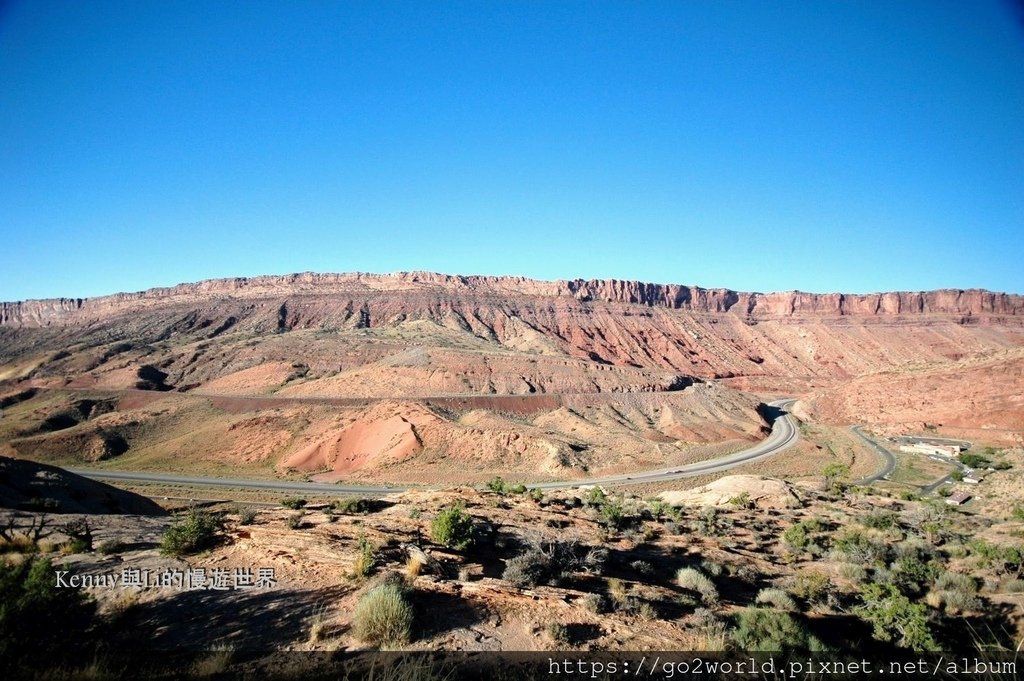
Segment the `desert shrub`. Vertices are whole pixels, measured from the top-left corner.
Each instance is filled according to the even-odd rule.
[[[624,613],[635,613],[640,606],[640,602],[632,593],[632,586],[617,578],[608,578],[606,582],[608,597],[613,605],[615,610]]]
[[[806,528],[802,523],[795,523],[785,530],[782,537],[784,542],[791,547],[801,549],[807,546],[809,540]]]
[[[365,593],[356,605],[352,621],[352,631],[356,638],[366,643],[386,647],[392,647],[406,643],[410,640],[413,617],[413,610],[406,597],[405,591],[398,585],[387,583],[378,586]]]
[[[257,510],[252,507],[247,507],[239,510],[239,523],[242,525],[253,525],[257,516]]]
[[[331,507],[338,512],[351,515],[358,514],[365,514],[371,512],[371,503],[368,499],[360,497],[350,497],[332,501]]]
[[[729,521],[725,518],[719,509],[711,506],[706,506],[694,518],[694,527],[697,532],[705,536],[720,536],[730,525]]]
[[[835,539],[833,550],[839,560],[865,565],[886,564],[890,549],[889,544],[879,538],[870,536],[856,529],[848,529]]]
[[[798,573],[790,590],[793,595],[809,604],[825,603],[832,591],[832,583],[827,574],[814,570],[809,570]]]
[[[1008,470],[1012,468],[1012,464],[1004,460],[1000,460],[993,463],[991,465],[992,468],[998,471]]]
[[[539,542],[531,545],[521,554],[506,562],[503,578],[514,586],[521,588],[532,587],[542,583],[549,584],[559,583],[581,567],[583,561],[580,556],[581,550],[579,546],[573,543],[553,542]]]
[[[64,524],[60,530],[69,537],[69,543],[68,550],[72,553],[80,553],[93,550],[93,539],[92,530],[86,518],[80,517]]]
[[[530,499],[538,503],[544,501],[544,492],[539,488],[531,488],[528,495]]]
[[[33,558],[15,563],[0,562],[0,658],[10,673],[18,663],[43,662],[49,667],[57,663],[70,660],[82,652],[89,640],[95,620],[96,604],[83,589],[59,587],[55,577],[55,568],[49,560],[44,558]]]
[[[950,475],[950,479],[956,482],[961,482],[965,478],[963,470],[954,470]]]
[[[973,593],[956,590],[935,591],[934,595],[940,604],[936,607],[943,607],[948,614],[958,614],[966,612],[970,612],[979,611],[982,607],[981,599]]]
[[[461,505],[453,505],[442,510],[431,524],[431,537],[437,543],[447,547],[462,550],[469,546],[473,537],[473,518],[466,513]]]
[[[1024,521],[1024,506],[1020,505],[1013,506],[1011,513],[1011,518],[1020,521]]]
[[[637,614],[642,618],[648,620],[655,620],[659,618],[657,610],[652,603],[644,601],[646,602],[640,602],[636,610]]]
[[[1005,583],[1002,588],[1005,593],[1024,593],[1024,580],[1018,579],[1012,579]]]
[[[708,576],[694,568],[682,568],[677,572],[676,579],[676,583],[682,588],[697,593],[700,597],[701,602],[705,605],[714,605],[718,600],[718,591],[714,584]]]
[[[977,581],[974,577],[965,574],[946,571],[941,573],[935,581],[933,593],[935,597],[947,611],[954,612],[975,611],[981,607],[981,600],[977,597],[978,585]]]
[[[491,491],[500,494],[505,494],[507,491],[507,483],[500,476],[496,476],[486,483],[486,487]]]
[[[290,498],[281,499],[281,505],[292,510],[298,510],[305,507],[307,504],[307,500],[302,498],[294,497]]]
[[[583,501],[589,506],[599,506],[605,503],[607,496],[602,488],[596,486],[589,489]]]
[[[625,521],[625,514],[623,506],[618,502],[607,501],[600,507],[600,520],[601,524],[610,529],[620,529],[623,525]]]
[[[674,508],[663,500],[656,498],[648,499],[647,506],[648,511],[654,519],[660,521],[667,516],[671,517],[672,512]]]
[[[178,556],[192,554],[212,547],[219,541],[222,525],[220,517],[211,513],[191,509],[185,517],[172,525],[164,534],[161,543],[162,552],[169,555]]]
[[[859,616],[873,626],[873,635],[877,640],[890,641],[901,647],[911,649],[918,652],[937,651],[938,647],[930,630],[926,606],[912,601],[892,584],[867,583],[861,593],[862,603],[855,610]]]
[[[294,530],[301,529],[305,523],[304,519],[306,514],[299,512],[289,516],[286,522],[287,527]]]
[[[364,534],[360,534],[357,541],[357,549],[356,558],[353,565],[353,577],[357,579],[364,579],[370,575],[375,564],[376,559],[372,545]]]
[[[893,582],[909,595],[918,595],[924,591],[928,585],[934,581],[942,571],[941,563],[933,559],[927,559],[919,555],[906,555],[892,563],[891,568],[893,575]]]
[[[600,594],[590,593],[582,598],[581,602],[585,610],[594,614],[601,614],[605,612],[607,607],[606,599]]]
[[[561,644],[567,644],[569,641],[569,633],[566,626],[557,622],[551,622],[547,625],[546,630],[547,634],[554,643]]]
[[[799,652],[824,650],[824,646],[790,613],[780,610],[754,607],[741,610],[737,617],[737,624],[733,637],[738,647],[745,651]]]
[[[509,493],[519,495],[524,495],[528,491],[526,485],[519,483],[514,485],[509,488]]]
[[[654,574],[654,568],[649,562],[642,560],[635,560],[630,563],[630,568],[638,574],[645,576],[650,576]]]
[[[856,563],[845,562],[839,565],[839,574],[846,579],[855,582],[861,582],[867,577],[867,571],[864,566]]]
[[[735,567],[734,575],[736,579],[742,582],[754,583],[759,579],[761,575],[758,569],[754,565],[748,564],[743,564],[736,568]]]
[[[1024,570],[1024,547],[1009,545],[999,545],[988,542],[982,539],[974,539],[969,542],[969,547],[972,554],[978,556],[987,565],[991,565],[998,573],[1009,572],[1014,572],[1018,578]]]
[[[741,509],[747,509],[752,508],[754,504],[750,496],[749,492],[744,491],[738,495],[733,497],[728,500],[729,504]]]
[[[870,513],[861,520],[862,524],[872,529],[885,530],[891,529],[897,526],[897,517],[895,513],[888,511],[875,511]]]
[[[126,543],[118,539],[110,539],[102,542],[97,546],[97,551],[104,555],[112,555],[122,553],[127,547]]]
[[[724,571],[724,567],[720,563],[707,559],[703,559],[700,564],[700,570],[713,577],[720,577]]]
[[[953,491],[952,487],[949,485],[943,485],[936,489],[936,494],[942,497],[948,497],[952,495]]]
[[[756,605],[765,605],[779,610],[788,611],[796,611],[797,607],[791,596],[786,592],[777,588],[765,588],[758,593],[755,600]]]
[[[600,546],[595,547],[591,547],[586,553],[582,561],[582,568],[588,572],[595,574],[602,574],[605,569],[609,559],[610,552],[606,547]]]

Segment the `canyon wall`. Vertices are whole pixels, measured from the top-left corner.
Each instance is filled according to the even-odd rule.
[[[730,314],[756,321],[795,317],[880,317],[938,315],[983,321],[994,317],[1013,326],[1024,326],[1024,296],[986,291],[945,289],[925,292],[895,292],[863,294],[784,292],[767,293],[739,292],[727,289],[614,280],[575,280],[541,281],[517,277],[464,276],[414,272],[383,275],[359,273],[343,274],[301,274],[222,279],[91,298],[67,298],[0,303],[0,326],[23,327],[87,324],[140,310],[203,303],[301,297],[330,298],[325,304],[338,307],[359,308],[386,300],[390,309],[396,299],[405,299],[415,308],[459,300],[472,305],[513,305],[543,302],[610,303],[706,313]]]

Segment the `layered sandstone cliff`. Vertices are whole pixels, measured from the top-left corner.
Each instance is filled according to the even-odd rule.
[[[726,313],[756,320],[795,317],[887,317],[897,315],[944,315],[967,318],[1024,317],[1024,296],[975,289],[859,294],[786,292],[766,293],[746,292],[681,285],[612,280],[574,280],[542,281],[516,277],[461,276],[421,272],[382,275],[361,273],[339,274],[306,273],[278,276],[220,279],[93,298],[34,300],[0,303],[0,326],[27,327],[88,323],[136,310],[226,299],[243,300],[301,297],[331,297],[336,306],[358,308],[397,296],[412,301],[461,300],[485,304],[500,300],[515,303],[545,299],[553,302],[610,303],[708,313]]]

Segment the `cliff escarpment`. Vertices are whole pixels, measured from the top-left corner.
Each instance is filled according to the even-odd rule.
[[[895,292],[863,294],[784,292],[767,293],[739,292],[727,289],[615,280],[574,280],[542,281],[516,277],[464,276],[416,272],[385,275],[359,273],[345,274],[302,274],[209,280],[201,282],[93,298],[67,298],[0,303],[0,326],[27,327],[88,323],[143,309],[207,303],[220,299],[248,300],[325,297],[341,308],[357,308],[386,299],[401,299],[421,308],[432,300],[478,304],[528,304],[543,300],[556,304],[571,300],[579,304],[608,303],[716,314],[727,314],[757,320],[797,317],[888,317],[908,315],[943,315],[973,319],[1024,317],[1024,296],[980,290],[947,289],[924,292]]]

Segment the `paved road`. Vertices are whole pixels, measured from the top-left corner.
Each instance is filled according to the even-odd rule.
[[[791,415],[785,411],[795,400],[779,400],[768,405],[781,411],[773,423],[771,434],[764,440],[747,449],[711,460],[686,465],[614,476],[569,481],[536,483],[529,486],[547,490],[562,489],[590,485],[632,484],[668,481],[725,471],[735,467],[772,456],[795,444],[799,439],[799,431]],[[92,479],[264,490],[284,492],[317,492],[338,494],[383,495],[405,491],[409,487],[397,486],[361,486],[341,484],[226,478],[196,477],[154,472],[140,472],[69,468],[70,472]]]
[[[857,485],[867,485],[882,479],[887,479],[894,471],[897,463],[894,455],[886,448],[880,445],[863,433],[860,426],[852,426],[850,430],[872,447],[880,456],[883,462],[883,468],[873,475],[856,482]],[[920,494],[924,496],[934,493],[938,488],[952,481],[952,472],[928,485],[920,486]],[[948,463],[966,473],[968,468],[957,461],[942,461]]]
[[[887,479],[895,470],[897,463],[895,456],[886,448],[880,445],[863,433],[860,426],[852,426],[850,430],[873,449],[879,456],[883,464],[881,469],[872,475],[854,483],[858,485],[866,485],[871,484],[881,479]]]

